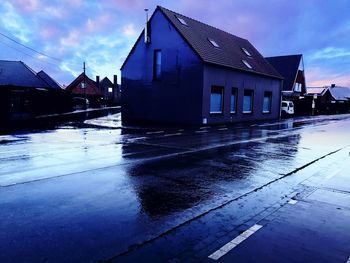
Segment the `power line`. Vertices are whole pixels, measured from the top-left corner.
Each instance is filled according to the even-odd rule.
[[[27,56],[31,57],[40,61],[41,62],[43,62],[51,65],[56,67],[60,67],[58,65],[50,62],[41,60],[34,56],[25,52],[10,45],[9,45],[3,41],[1,39],[0,42],[8,47],[13,49]]]
[[[12,41],[17,44],[22,46],[36,53],[49,58],[55,60],[59,62],[63,61],[59,59],[48,55],[42,52],[36,50],[30,47],[25,45],[14,39],[0,32],[0,36],[1,35],[6,38]]]

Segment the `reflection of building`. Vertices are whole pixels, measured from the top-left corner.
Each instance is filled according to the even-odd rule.
[[[37,73],[24,63],[20,61],[6,61],[0,60],[0,120],[9,120],[27,119],[39,115],[50,113],[57,113],[71,110],[71,104],[69,96],[64,91],[57,82],[53,80],[50,76],[43,71]]]
[[[310,109],[312,107],[309,105],[315,104],[315,113],[325,114],[330,113],[344,113],[350,111],[350,88],[337,86],[333,84],[333,85],[329,86],[319,87],[308,87],[305,96],[305,100]]]
[[[123,105],[122,110],[123,122],[149,121],[160,122],[197,124],[235,122],[278,118],[280,110],[280,96],[282,85],[282,77],[263,57],[249,41],[230,34],[182,15],[158,6],[147,24],[146,30],[142,32],[121,68],[122,74]]]
[[[276,126],[269,126],[254,128],[231,129],[232,136],[229,140],[227,136],[222,140],[222,133],[209,133],[197,134],[195,142],[196,148],[211,146],[226,142],[224,147],[214,147],[210,149],[191,152],[190,154],[180,154],[170,158],[161,158],[156,161],[142,161],[127,167],[128,181],[132,185],[140,203],[140,208],[151,217],[157,218],[193,208],[198,209],[199,204],[207,204],[224,196],[233,195],[244,192],[244,187],[250,187],[259,181],[263,185],[267,181],[260,179],[267,175],[270,180],[292,171],[304,165],[310,153],[302,154],[310,149],[300,149],[299,144],[302,135],[286,133],[285,136],[275,137],[282,130],[293,127],[293,121],[290,122],[276,123]],[[122,154],[125,159],[143,158],[149,154],[151,148],[146,151],[140,152],[140,145],[122,144]],[[172,143],[170,139],[167,143],[163,141],[164,152],[158,151],[153,152],[160,156],[171,148]],[[254,138],[261,138],[261,141],[248,141]],[[159,145],[152,139],[154,145]],[[229,146],[230,141],[235,143]],[[152,147],[149,143],[147,147]]]

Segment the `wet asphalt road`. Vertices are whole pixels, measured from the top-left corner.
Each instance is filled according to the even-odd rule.
[[[295,119],[267,123],[190,128],[143,129],[133,128],[121,129],[118,115],[87,121],[82,125],[70,124],[48,131],[0,136],[0,207],[1,211],[0,232],[0,262],[96,262],[100,260],[112,262],[186,262],[212,261],[207,257],[256,222],[270,222],[292,212],[280,210],[292,198],[308,199],[319,185],[349,162],[350,115],[344,115]],[[336,251],[346,251],[338,254],[339,262],[350,253],[349,236],[330,239],[341,243],[342,247],[334,247]],[[348,222],[338,218],[338,227],[344,232],[349,228]],[[245,252],[234,257],[246,263]],[[335,211],[328,207],[329,212],[318,215],[325,218]],[[231,260],[230,252],[218,260]],[[350,214],[346,207],[342,211],[344,216]],[[269,237],[273,224],[269,223],[270,232],[263,232]],[[314,205],[308,210],[320,211]],[[270,258],[268,262],[284,262]],[[306,218],[311,215],[297,211]],[[274,237],[272,241],[284,241]],[[288,223],[286,219],[277,224]],[[257,240],[258,245],[266,242]],[[247,248],[257,247],[256,243]],[[292,262],[304,262],[299,259]]]

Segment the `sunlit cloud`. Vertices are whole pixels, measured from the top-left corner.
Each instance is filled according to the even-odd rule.
[[[124,25],[123,31],[124,35],[128,36],[132,36],[136,34],[136,32],[133,24],[131,24],[133,23],[129,24],[125,26]]]

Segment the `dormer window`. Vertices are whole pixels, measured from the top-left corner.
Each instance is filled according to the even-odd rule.
[[[219,48],[220,47],[218,43],[217,45],[217,42],[214,40],[210,38],[208,38],[208,40],[214,47]]]
[[[187,22],[182,18],[177,16],[176,17],[181,24],[187,26],[188,26]]]
[[[251,57],[252,56],[250,52],[246,49],[243,47],[241,47],[242,51],[248,56]]]
[[[253,68],[246,60],[242,60],[243,63],[247,68],[252,69]]]

